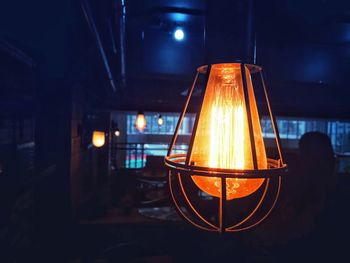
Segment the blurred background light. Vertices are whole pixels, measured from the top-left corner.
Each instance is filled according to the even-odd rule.
[[[185,35],[183,30],[181,29],[176,29],[174,32],[174,37],[177,41],[181,41],[183,40]]]

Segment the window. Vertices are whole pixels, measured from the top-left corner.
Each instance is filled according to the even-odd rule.
[[[350,153],[350,121],[346,121],[302,118],[278,117],[277,120],[277,124],[282,141],[298,141],[305,132],[317,131],[325,133],[330,137],[335,153]],[[150,154],[156,154],[166,155],[166,149],[170,139],[161,135],[173,135],[179,118],[179,114],[173,113],[160,113],[163,117],[164,122],[162,126],[159,126],[157,121],[159,114],[157,113],[146,113],[147,126],[143,134],[136,130],[135,126],[136,118],[136,113],[134,114],[127,114],[127,135],[134,135],[140,144],[150,143],[146,145],[155,145],[155,143],[149,141],[152,137],[157,138],[157,143],[163,145],[163,150],[152,149],[153,146],[149,148]],[[181,135],[188,136],[191,134],[195,119],[195,114],[187,114],[184,118],[179,133]],[[262,133],[264,138],[270,139],[274,139],[274,133],[271,121],[269,117],[264,117],[261,119]],[[296,147],[297,143],[287,144],[287,147]],[[142,136],[138,137],[137,135],[147,135],[147,140]]]
[[[146,166],[147,162],[147,156],[165,156],[167,153],[168,148],[168,144],[155,144],[139,143],[137,144],[129,144],[132,146],[126,150],[125,167],[128,168],[142,168]],[[184,153],[187,151],[188,146],[183,144],[179,145],[175,145],[173,153],[175,154]]]
[[[158,120],[159,114],[155,113],[146,113],[145,115],[147,123],[145,130],[141,133],[137,130],[135,126],[136,118],[136,114],[127,114],[127,134],[130,135],[146,134],[161,135],[172,135],[174,132],[179,118],[179,114],[171,113],[166,114],[162,114],[163,121],[163,125],[161,126],[158,125]],[[186,115],[183,120],[179,133],[183,135],[190,134],[192,130],[195,114]]]
[[[306,132],[318,131],[327,134],[331,140],[333,147],[335,152],[339,153],[343,153],[350,152],[350,121],[345,122],[326,120],[284,118],[281,117],[276,119],[279,132],[280,138],[290,140],[300,139]],[[274,135],[271,120],[267,117],[263,117],[261,121],[263,137],[268,138],[274,138]]]

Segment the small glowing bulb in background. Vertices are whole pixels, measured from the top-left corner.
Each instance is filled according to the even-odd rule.
[[[120,132],[119,128],[117,128],[114,133],[116,137],[119,137],[120,136]]]
[[[183,40],[185,35],[183,30],[181,29],[176,29],[174,32],[174,38],[178,41],[179,41]]]
[[[93,131],[92,142],[93,145],[98,148],[101,147],[105,144],[105,133],[102,131]]]
[[[163,125],[163,120],[162,115],[159,115],[158,120],[158,125],[161,126]]]
[[[146,120],[145,115],[141,112],[140,111],[137,115],[136,120],[136,128],[139,132],[143,132],[146,127]]]

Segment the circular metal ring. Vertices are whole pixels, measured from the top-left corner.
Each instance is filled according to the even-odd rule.
[[[242,170],[204,167],[193,165],[185,165],[186,154],[173,154],[165,157],[165,164],[170,170],[190,175],[203,176],[211,176],[223,178],[244,178],[248,179],[259,178],[269,178],[273,177],[280,176],[288,171],[288,168],[286,164],[283,164],[278,160],[268,158],[268,169],[260,169],[256,170],[252,169]]]
[[[249,69],[251,73],[257,73],[262,71],[262,67],[258,66],[260,65],[253,64],[249,64],[243,63],[240,61],[237,61],[233,62],[227,62],[217,63],[205,65],[200,66],[197,68],[197,72],[202,74],[206,74],[207,73],[208,65],[222,65],[233,64],[238,65],[243,64]]]

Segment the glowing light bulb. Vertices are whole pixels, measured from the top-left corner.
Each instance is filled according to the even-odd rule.
[[[101,147],[105,144],[105,133],[102,131],[93,131],[92,142],[93,145],[98,148]]]
[[[139,112],[136,119],[136,128],[139,132],[143,132],[146,127],[147,122],[146,121],[145,115],[141,112]]]
[[[114,133],[116,137],[119,137],[120,135],[120,130],[117,128]]]
[[[159,115],[158,120],[158,125],[161,126],[163,125],[163,119],[161,115]]]
[[[183,30],[181,29],[176,29],[174,33],[174,38],[179,41],[183,40],[185,35]]]
[[[248,92],[250,100],[250,105],[245,105],[244,92],[243,93],[241,70],[238,64],[217,64],[212,67],[205,93],[201,112],[197,130],[194,141],[192,153],[189,161],[197,166],[203,166],[213,168],[220,168],[244,170],[245,169],[254,169],[250,144],[246,107],[250,107],[252,117],[255,145],[257,153],[258,165],[258,169],[263,169],[267,168],[267,161],[264,143],[262,137],[257,109],[250,76],[249,71],[245,71],[248,83]],[[262,184],[265,179],[242,179],[228,178],[226,181],[226,195],[228,200],[247,196],[255,192]],[[209,194],[217,197],[221,197],[221,179],[217,177],[206,177],[193,175],[192,178],[196,185],[203,191]]]

